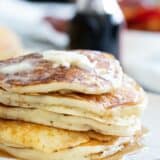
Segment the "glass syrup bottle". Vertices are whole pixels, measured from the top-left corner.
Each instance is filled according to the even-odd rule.
[[[112,53],[115,57],[119,59],[120,57],[120,35],[121,31],[123,28],[124,20],[123,15],[117,1],[115,0],[77,0],[77,11],[75,15],[71,21],[69,30],[70,42],[69,48],[72,49],[85,49],[98,50],[107,52]]]

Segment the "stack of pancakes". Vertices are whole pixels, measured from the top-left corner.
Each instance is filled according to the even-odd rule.
[[[74,51],[49,51],[41,53],[35,53],[3,61],[0,61],[0,149],[16,157],[28,160],[111,160],[115,159],[118,160],[128,153],[142,147],[140,141],[143,135],[143,131],[140,120],[143,111],[146,105],[146,97],[144,91],[135,81],[124,74],[118,62],[111,55],[94,51],[87,51],[78,50]]]

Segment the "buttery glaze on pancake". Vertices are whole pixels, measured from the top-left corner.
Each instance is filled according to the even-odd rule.
[[[96,133],[92,134],[88,132],[84,133],[74,132],[53,128],[48,127],[34,124],[15,121],[0,120],[0,149],[7,152],[16,157],[29,160],[37,159],[42,160],[60,160],[58,159],[64,160],[68,159],[73,160],[96,160],[106,158],[114,155],[129,146],[139,141],[142,136],[142,132],[138,136],[126,137],[107,136],[101,142],[102,135]],[[77,135],[76,139],[74,137]]]
[[[94,51],[82,51],[78,50],[73,52],[86,56],[89,60],[94,66],[91,70],[87,70],[80,68],[76,66],[72,66],[68,68],[62,66],[54,67],[54,62],[49,60],[45,60],[42,54],[35,53],[13,59],[11,59],[4,61],[0,61],[0,87],[7,90],[22,93],[43,93],[56,91],[63,90],[68,90],[85,93],[90,94],[99,94],[109,92],[115,88],[120,87],[122,78],[122,70],[118,62],[110,55]],[[8,73],[8,69],[3,67],[10,67]],[[67,55],[70,52],[65,51]],[[16,69],[12,72],[9,71],[14,70],[10,68]],[[7,70],[7,73],[3,72]],[[22,66],[25,65],[25,67]]]

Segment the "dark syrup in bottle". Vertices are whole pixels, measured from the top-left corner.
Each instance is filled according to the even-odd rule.
[[[77,5],[84,5],[82,6],[78,6],[78,9],[76,14],[73,18],[71,22],[69,33],[70,37],[70,49],[85,49],[98,50],[107,52],[112,53],[115,57],[119,59],[120,55],[120,34],[123,27],[123,17],[119,7],[118,6],[117,2],[114,0],[109,0],[113,2],[110,2],[106,0],[84,0],[86,1],[82,4],[83,3],[77,3]],[[85,1],[83,0],[78,0],[81,1]],[[106,3],[103,2],[106,1]],[[98,7],[96,6],[99,5]]]

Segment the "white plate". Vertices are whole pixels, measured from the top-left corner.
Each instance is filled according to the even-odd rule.
[[[149,104],[147,109],[145,113],[143,118],[143,122],[144,126],[145,126],[150,130],[150,134],[146,137],[146,142],[145,142],[148,147],[143,151],[137,154],[128,156],[126,159],[129,160],[160,160],[160,95],[156,95],[150,94],[148,95],[149,99]],[[14,160],[16,159],[10,158],[0,158],[0,160]]]

